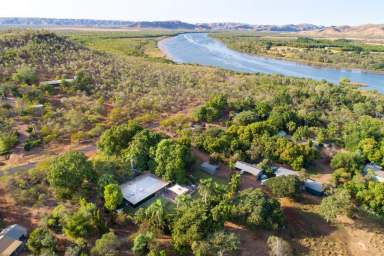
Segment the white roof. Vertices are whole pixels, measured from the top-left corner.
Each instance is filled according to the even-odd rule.
[[[235,164],[235,168],[239,169],[245,172],[247,172],[253,175],[258,177],[261,173],[263,171],[259,169],[255,166],[241,161],[237,161]]]
[[[276,177],[281,176],[285,176],[292,175],[299,176],[299,174],[298,173],[294,171],[283,167],[279,167],[275,172]]]
[[[310,179],[306,179],[304,182],[305,187],[306,187],[319,192],[323,192],[324,190],[322,184],[316,181]]]
[[[189,189],[180,185],[176,184],[175,185],[167,189],[169,190],[176,194],[177,195],[182,195],[188,193]]]
[[[168,185],[169,183],[164,181],[157,177],[149,173],[144,174],[130,181],[121,185],[120,186],[123,196],[129,203],[135,205],[143,200],[156,193]]]

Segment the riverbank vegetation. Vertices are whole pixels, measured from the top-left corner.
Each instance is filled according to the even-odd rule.
[[[243,52],[256,55],[280,58],[302,62],[315,65],[338,67],[339,68],[350,68],[384,72],[384,45],[378,44],[372,44],[345,39],[317,39],[306,37],[285,36],[273,35],[256,35],[249,33],[214,33],[213,36],[223,42],[231,48]]]
[[[238,255],[255,250],[261,250],[260,255],[266,254],[267,239],[269,251],[276,251],[282,243],[285,251],[294,251],[295,255],[324,255],[337,251],[347,256],[346,242],[331,238],[330,234],[344,234],[352,227],[344,226],[342,230],[332,224],[339,215],[353,216],[352,221],[362,225],[357,227],[362,243],[368,242],[370,250],[381,249],[384,232],[376,220],[383,217],[383,186],[368,175],[362,176],[363,165],[371,161],[382,164],[384,131],[384,97],[376,92],[361,91],[346,81],[337,86],[326,82],[277,75],[245,74],[191,65],[177,65],[147,53],[157,50],[156,41],[167,34],[160,32],[104,33],[97,32],[56,34],[44,31],[11,31],[0,33],[0,149],[3,159],[20,154],[39,154],[52,144],[64,146],[84,143],[97,146],[97,151],[89,157],[82,153],[72,151],[47,159],[26,171],[0,172],[5,178],[0,181],[0,190],[5,194],[0,214],[6,223],[20,222],[34,230],[26,246],[36,255],[118,255],[122,252],[138,255],[176,255],[192,253],[196,255]],[[144,172],[150,172],[167,181],[187,185],[197,185],[197,191],[191,196],[178,197],[173,203],[161,199],[150,202],[138,210],[118,211],[122,201],[119,185]],[[330,175],[328,195],[323,201],[302,193],[300,186],[305,178],[325,174]],[[256,164],[271,178],[265,187],[245,175],[240,176],[230,168],[238,160]],[[219,174],[206,179],[197,177],[199,163],[207,160],[220,164]],[[299,178],[272,178],[275,166],[290,168],[301,174]],[[64,78],[74,78],[51,84],[43,81]],[[374,235],[365,226],[374,227]]]

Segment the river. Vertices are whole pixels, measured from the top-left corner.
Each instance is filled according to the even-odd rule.
[[[368,86],[362,88],[379,90],[378,91],[384,94],[384,74],[355,70],[318,67],[295,62],[265,57],[254,56],[238,52],[229,48],[219,41],[210,37],[207,33],[188,33],[165,39],[159,42],[159,47],[167,56],[170,59],[177,63],[197,64],[222,68],[239,72],[276,74],[321,80],[326,80],[333,83],[338,83],[343,76],[354,82],[363,84]]]

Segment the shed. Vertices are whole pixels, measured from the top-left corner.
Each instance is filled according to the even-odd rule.
[[[294,171],[283,167],[279,167],[274,173],[276,177],[283,176],[287,176],[292,175],[299,176],[299,174],[298,173]]]
[[[379,182],[384,182],[384,172],[382,167],[373,163],[365,165],[363,171],[365,175],[369,173],[370,171],[373,172],[374,178]]]
[[[255,166],[251,164],[245,162],[239,161],[238,160],[235,164],[235,168],[241,170],[242,172],[246,172],[253,175],[258,178],[259,178],[262,173],[262,170],[261,170]]]
[[[175,184],[175,185],[167,189],[170,191],[177,195],[177,196],[185,194],[189,192],[189,189],[186,187],[182,186],[178,184]]]
[[[318,182],[310,179],[306,179],[304,182],[304,186],[306,191],[311,194],[318,196],[322,196],[324,193],[324,189],[321,183]]]
[[[209,162],[204,162],[200,165],[200,169],[205,172],[209,173],[210,175],[214,175],[216,173],[219,166],[217,165],[210,164]]]

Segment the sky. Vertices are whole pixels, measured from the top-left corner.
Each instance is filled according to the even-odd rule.
[[[372,23],[384,24],[384,0],[255,0],[0,0],[0,17],[35,17],[58,18],[74,18],[107,19],[137,21],[146,21],[179,20],[192,23],[209,22],[237,22],[253,24],[289,24],[310,23],[320,25],[356,25]]]

